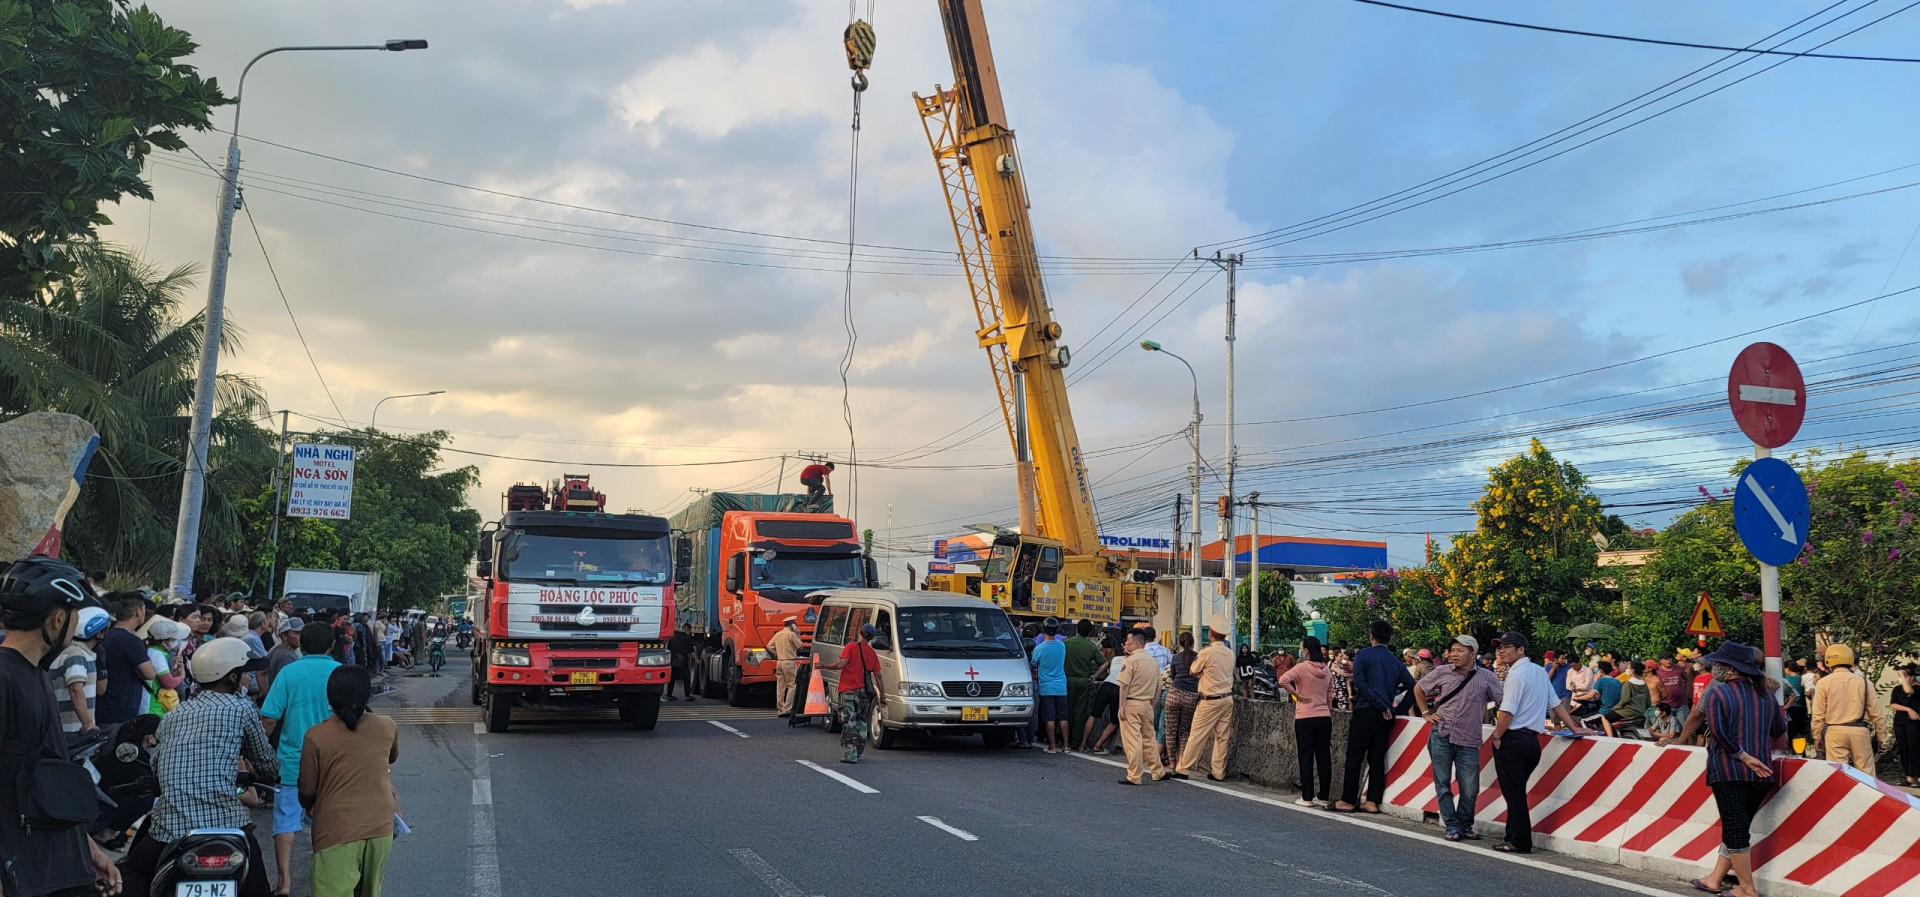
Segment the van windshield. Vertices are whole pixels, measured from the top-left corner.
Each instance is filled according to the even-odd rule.
[[[1005,613],[997,608],[951,607],[900,607],[898,613],[899,648],[906,657],[964,656],[969,657],[1014,658],[1024,657],[1017,635]]]

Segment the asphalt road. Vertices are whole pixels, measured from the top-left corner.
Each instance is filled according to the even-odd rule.
[[[985,748],[978,738],[908,738],[898,750],[869,752],[858,766],[838,764],[837,736],[712,701],[670,705],[653,733],[631,732],[614,721],[519,723],[508,734],[482,734],[467,694],[465,658],[457,658],[440,679],[409,675],[374,708],[401,719],[401,755],[393,774],[412,833],[397,840],[384,892],[421,895],[652,894],[798,897],[897,894],[1100,895],[1144,889],[1248,895],[1303,887],[1317,894],[1380,897],[1491,892],[1564,895],[1679,894],[1685,885],[1623,869],[1537,853],[1525,859],[1494,854],[1488,843],[1449,845],[1433,829],[1374,817],[1358,819],[1291,807],[1292,796],[1246,786],[1168,781],[1135,788],[1115,783],[1123,771],[1093,758]],[[304,843],[297,852],[295,894],[306,894]]]

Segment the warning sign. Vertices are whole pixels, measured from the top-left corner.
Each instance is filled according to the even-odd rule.
[[[1690,624],[1686,630],[1687,634],[1725,638],[1725,632],[1718,614],[1707,592],[1703,591],[1690,618]]]

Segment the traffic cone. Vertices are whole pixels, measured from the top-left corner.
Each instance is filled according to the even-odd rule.
[[[804,715],[811,717],[816,716],[824,717],[830,713],[824,690],[824,685],[820,670],[817,666],[812,666],[806,701]]]

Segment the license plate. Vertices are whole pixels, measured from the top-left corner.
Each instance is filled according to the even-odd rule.
[[[590,672],[574,672],[570,674],[570,684],[575,685],[590,685],[597,684],[598,679],[596,673]]]
[[[175,897],[237,897],[237,883],[230,881],[201,881],[199,882],[178,882],[174,892]]]
[[[984,707],[963,707],[961,713],[961,720],[964,722],[986,722],[988,719],[988,708]]]

